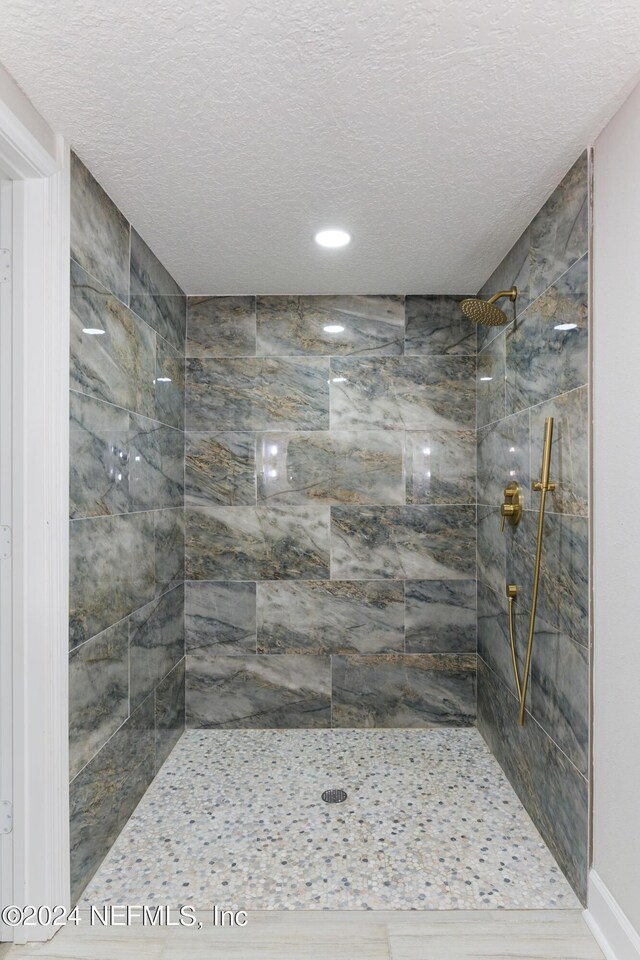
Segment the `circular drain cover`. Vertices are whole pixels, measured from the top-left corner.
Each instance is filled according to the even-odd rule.
[[[347,798],[347,793],[341,789],[330,789],[323,792],[321,796],[322,800],[328,803],[339,803],[345,801]]]

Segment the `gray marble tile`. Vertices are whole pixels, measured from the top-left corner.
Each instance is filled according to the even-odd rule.
[[[94,637],[71,652],[69,660],[69,756],[70,778],[74,777],[80,770],[104,745],[126,719],[129,713],[128,668],[128,621],[123,620]]]
[[[185,627],[187,652],[191,653],[200,648],[208,648],[225,653],[245,652],[256,653],[256,584],[251,582],[226,582],[190,581],[185,584]]]
[[[223,433],[189,433],[185,435],[185,505],[190,506],[227,505],[254,505],[256,501],[256,439],[254,433],[227,432]]]
[[[155,417],[155,333],[96,281],[92,279],[76,264],[71,262],[70,388],[150,417]],[[105,330],[99,335],[84,333],[87,329]]]
[[[265,433],[257,441],[257,490],[259,502],[292,504],[321,503],[400,504],[405,502],[403,475],[403,439],[401,434],[390,431],[315,431],[303,433]]]
[[[478,622],[477,653],[493,671],[515,698],[517,691],[512,663],[508,621],[506,591],[504,586],[499,594],[482,582],[478,582]],[[529,624],[529,606],[518,601],[514,608],[514,617],[516,641],[516,648],[521,677],[523,675]],[[531,686],[529,686],[527,702],[530,707],[531,700]]]
[[[329,727],[331,722],[331,669],[329,656],[261,655],[210,656],[205,650],[201,655],[187,655],[186,696],[187,726],[207,728],[296,728]]]
[[[258,583],[258,653],[363,653],[404,652],[404,599],[402,581],[275,581]]]
[[[415,579],[467,579],[475,575],[476,550],[475,507],[465,506],[447,507],[428,505],[365,507],[339,506],[331,508],[331,578],[346,579],[408,578]]]
[[[75,518],[128,512],[130,507],[128,466],[129,462],[129,430],[130,416],[127,411],[71,390],[69,399],[70,407],[70,472],[69,479],[70,517]]]
[[[185,371],[184,360],[169,343],[157,336],[156,343],[155,398],[155,418],[180,429],[184,429],[185,381]]]
[[[476,579],[462,580],[410,580],[405,582],[405,649],[407,653],[444,653],[459,654],[476,652]]]
[[[185,659],[183,658],[157,686],[154,693],[155,723],[155,767],[157,772],[167,758],[172,749],[184,731],[185,727]]]
[[[214,357],[237,357],[256,356],[256,311],[255,296],[189,296],[187,300],[187,333],[186,356],[191,358]]]
[[[198,580],[329,579],[329,508],[315,505],[279,507],[206,507],[191,508],[186,511],[186,579]]]
[[[135,709],[185,655],[184,604],[184,588],[181,584],[134,612],[129,619],[129,674],[131,709]]]
[[[516,482],[521,486],[525,504],[530,507],[532,502],[529,445],[529,412],[528,410],[478,429],[477,434],[478,470],[477,498],[479,503],[495,506],[500,506],[504,501],[504,490],[509,483]]]
[[[172,427],[131,414],[127,453],[127,482],[130,511],[183,506],[184,493],[184,445],[182,432]]]
[[[458,503],[465,504],[476,503],[476,439],[474,430],[457,431],[433,429],[406,433],[405,448],[406,503]]]
[[[491,587],[499,596],[506,590],[506,547],[505,538],[506,534],[501,532],[501,517],[499,507],[479,506],[477,510],[477,578]]]
[[[184,580],[185,558],[185,521],[184,510],[179,508],[154,511],[155,549],[155,565],[156,595],[166,591]]]
[[[329,358],[270,359],[256,358],[234,359],[189,359],[186,364],[186,429],[192,431],[228,430],[233,431],[256,430],[320,430],[329,428]]]
[[[588,786],[585,779],[535,722],[528,718],[523,728],[518,725],[517,702],[480,658],[478,664],[478,727],[545,841],[579,897],[585,903],[588,866]]]
[[[479,427],[504,418],[506,411],[505,399],[506,355],[506,338],[505,331],[501,331],[477,356],[477,426]]]
[[[516,316],[523,312],[531,302],[530,285],[531,259],[530,255],[531,239],[531,229],[529,225],[481,289],[477,295],[482,299],[488,299],[498,292],[511,289],[512,285],[517,287],[518,295],[515,305]],[[500,328],[477,325],[479,351],[500,333]],[[500,301],[501,309],[505,309],[509,320],[513,319],[513,305],[506,301]]]
[[[71,903],[76,903],[82,891],[97,869],[130,816],[154,776],[155,758],[153,696],[149,697],[120,728],[100,751],[70,783]]]
[[[327,355],[395,355],[403,353],[404,321],[404,298],[400,296],[279,296],[257,297],[257,353],[262,356]]]
[[[184,354],[186,330],[186,297],[182,290],[153,252],[132,227],[131,234],[130,290],[130,305],[132,310],[145,321],[180,353]]]
[[[331,407],[332,429],[394,429],[418,430],[425,429],[467,429],[475,427],[475,357],[379,357],[370,359],[352,358],[332,358],[331,363]]]
[[[86,167],[72,151],[70,162],[70,245],[71,257],[89,274],[95,278],[124,303],[128,303],[129,291],[129,223],[108,196]]]
[[[349,656],[332,657],[332,726],[337,727],[399,727],[468,726],[474,724],[476,709],[476,655],[410,654],[411,655]]]
[[[507,333],[506,352],[506,398],[507,412],[514,412],[541,402],[585,384],[588,380],[588,265],[586,255],[534,302]],[[567,324],[576,325],[572,330],[558,330],[557,326]]]
[[[465,296],[431,296],[407,296],[405,301],[406,325],[404,352],[409,355],[476,355],[476,327],[461,313],[460,302]]]
[[[587,516],[588,512],[588,432],[589,428],[588,389],[587,385],[537,406],[531,410],[531,460],[533,477],[539,480],[542,458],[545,419],[549,416],[554,416],[554,426],[551,465],[551,478],[556,484],[556,489],[548,496],[548,508],[554,512]]]
[[[104,630],[153,598],[155,592],[153,534],[153,512],[72,520],[70,524],[70,646],[74,647]]]

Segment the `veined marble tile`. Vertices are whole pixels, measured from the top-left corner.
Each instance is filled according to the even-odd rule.
[[[191,358],[214,357],[237,357],[256,356],[256,304],[254,296],[189,296],[187,300],[187,333],[186,356]]]
[[[129,674],[131,709],[135,709],[185,655],[184,604],[184,588],[181,584],[134,612],[129,619]]]
[[[186,297],[180,287],[133,227],[131,233],[131,244],[130,305],[132,310],[145,321],[180,353],[184,351],[186,328]]]
[[[551,478],[556,484],[556,489],[548,495],[548,509],[555,512],[588,516],[588,435],[589,423],[588,400],[588,386],[577,389],[537,406],[531,410],[531,457],[533,478],[539,479],[542,457],[545,419],[549,416],[554,416],[554,426],[551,465]]]
[[[155,333],[106,289],[72,261],[71,268],[70,388],[150,417],[155,417]],[[103,334],[89,334],[82,331],[89,329],[104,330]]]
[[[278,507],[199,507],[186,510],[186,570],[187,580],[329,579],[329,508],[315,505]]]
[[[70,233],[71,257],[89,274],[95,278],[124,303],[128,303],[129,293],[129,223],[79,158],[72,151],[70,162]]]
[[[254,505],[256,501],[256,434],[243,432],[226,432],[222,433],[189,433],[185,435],[185,505],[190,506],[229,505]]]
[[[130,507],[128,466],[129,462],[129,430],[130,416],[127,411],[71,390],[69,399],[70,405],[70,471],[69,482],[70,514],[71,518],[94,516],[128,512]]]
[[[476,355],[476,327],[462,314],[460,303],[464,296],[431,296],[407,296],[405,300],[406,324],[404,351],[407,355]]]
[[[183,658],[156,687],[154,694],[155,724],[155,766],[157,772],[167,758],[172,749],[184,731],[185,727],[185,659]]]
[[[467,579],[474,576],[476,558],[475,507],[467,506],[445,507],[429,505],[362,507],[343,506],[331,507],[331,572],[334,579],[408,578],[413,579]]]
[[[172,425],[179,429],[184,429],[185,381],[184,360],[169,343],[157,336],[156,343],[155,407],[156,411],[156,419]]]
[[[477,426],[479,427],[504,418],[506,413],[505,398],[506,357],[505,352],[505,331],[503,329],[477,356]]]
[[[515,698],[517,691],[512,663],[508,621],[508,611],[505,586],[499,594],[483,582],[478,582],[478,623],[477,652]],[[518,599],[514,608],[516,647],[521,677],[524,670],[529,624],[529,607]],[[531,684],[529,684],[527,703],[530,708],[531,701]]]
[[[476,652],[476,579],[462,580],[409,580],[405,582],[405,649],[407,653],[444,653],[459,654]]]
[[[76,903],[82,891],[97,869],[136,806],[154,776],[155,760],[153,697],[149,697],[120,728],[100,751],[70,783],[71,875],[71,902]]]
[[[182,432],[172,427],[131,414],[127,453],[127,473],[130,510],[141,510],[183,506],[184,492],[184,445]]]
[[[153,512],[72,520],[70,526],[70,646],[74,647],[101,632],[153,598],[155,592],[153,534]]]
[[[501,532],[501,516],[499,507],[478,506],[477,513],[477,578],[491,587],[499,596],[506,590],[506,549],[505,536],[509,535],[512,528],[505,524],[505,532]]]
[[[407,432],[405,443],[406,471],[406,498],[408,503],[453,503],[470,504],[476,501],[476,438],[474,429],[462,431],[442,430],[430,430],[415,432]]]
[[[258,583],[257,588],[258,630],[258,652],[263,653],[379,653],[404,651],[404,607],[403,584],[399,581],[276,581]]]
[[[476,655],[420,654],[409,655],[339,656],[332,658],[333,671],[332,692],[332,726],[337,727],[406,727],[459,726],[473,725],[475,720],[475,683]]]
[[[479,657],[478,662],[478,727],[554,856],[583,903],[586,898],[588,862],[588,785],[586,780],[537,724],[528,717],[523,728],[518,725],[517,701]]]
[[[520,413],[498,421],[477,430],[478,472],[477,495],[478,503],[499,507],[504,501],[504,490],[510,482],[517,482],[521,487],[525,504],[530,507],[532,502],[529,442],[529,410]]]
[[[403,475],[403,440],[400,434],[389,431],[317,431],[302,433],[265,433],[257,441],[257,486],[259,502],[294,504],[316,503],[335,504],[339,503],[400,504],[405,502]]]
[[[187,725],[191,727],[254,728],[329,727],[331,720],[331,669],[329,656],[254,655],[211,656],[209,651],[202,651],[197,655],[191,654],[187,656],[186,695]]]
[[[184,510],[179,508],[154,511],[155,551],[155,562],[156,596],[184,580],[185,558],[185,521]]]
[[[403,353],[404,321],[404,297],[400,296],[266,296],[257,298],[257,353],[262,356],[327,355],[394,355]]]
[[[123,620],[94,637],[71,652],[69,660],[69,730],[70,778],[74,777],[79,771],[97,752],[125,720],[129,712],[128,665],[128,622]]]
[[[185,624],[187,653],[193,653],[200,648],[207,648],[224,653],[235,652],[256,653],[256,584],[252,582],[226,582],[190,581],[185,584]]]
[[[472,429],[475,424],[475,357],[379,357],[370,359],[352,358],[332,358],[331,363],[331,407],[332,429],[392,429],[421,430],[426,429]]]
[[[186,428],[191,431],[296,430],[320,430],[329,428],[329,360],[325,358],[274,359],[254,358],[232,359],[205,359],[186,360]]]
[[[506,395],[507,413],[534,405],[587,383],[588,379],[588,264],[586,255],[535,301],[508,332],[506,344]],[[570,324],[572,329],[557,329]]]

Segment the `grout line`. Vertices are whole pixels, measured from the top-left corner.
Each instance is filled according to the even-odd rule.
[[[153,507],[145,509],[120,513],[113,513],[74,517],[69,517],[69,523],[73,523],[81,521],[97,521],[104,520],[116,517],[131,517],[146,514],[170,510],[179,510],[184,509],[183,506],[178,504],[178,505],[159,507]]]

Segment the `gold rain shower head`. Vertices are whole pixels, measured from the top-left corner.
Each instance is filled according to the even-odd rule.
[[[509,321],[503,310],[494,305],[498,299],[507,297],[514,303],[518,292],[514,285],[510,290],[497,293],[487,301],[475,298],[466,299],[461,302],[460,307],[467,318],[478,324],[490,326],[498,326],[505,325]]]

